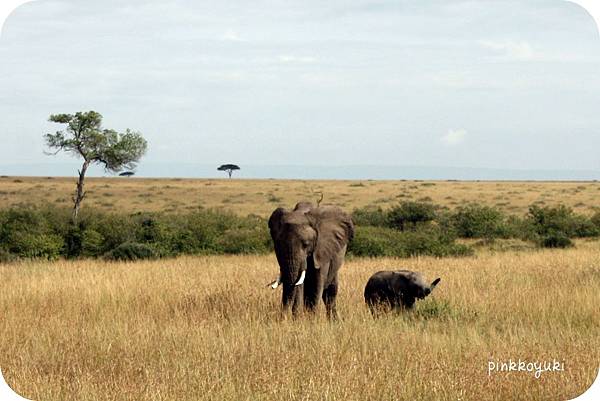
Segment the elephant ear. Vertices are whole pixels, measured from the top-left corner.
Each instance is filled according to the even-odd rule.
[[[268,224],[271,236],[274,242],[278,236],[281,230],[282,224],[282,217],[288,212],[283,208],[279,207],[272,213],[269,219]]]
[[[315,266],[318,269],[331,261],[340,251],[344,250],[347,245],[352,239],[354,235],[354,225],[350,216],[337,207],[333,206],[324,206],[322,207],[314,208],[306,213],[311,225],[317,232],[317,242],[313,254]]]

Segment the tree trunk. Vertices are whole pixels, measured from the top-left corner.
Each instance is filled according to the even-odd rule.
[[[77,222],[78,214],[80,209],[80,205],[85,196],[84,187],[84,183],[85,175],[91,161],[85,160],[79,173],[79,177],[77,182],[77,186],[75,195],[73,199],[74,205],[72,216],[73,222],[75,225]]]
[[[227,171],[230,179],[231,179],[232,173],[234,171],[231,170],[229,170]]]

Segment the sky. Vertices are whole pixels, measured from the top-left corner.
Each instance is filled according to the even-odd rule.
[[[93,110],[103,114],[105,127],[123,131],[128,128],[141,132],[149,143],[149,150],[139,166],[154,165],[151,175],[161,175],[157,166],[234,163],[244,166],[407,166],[508,170],[583,170],[600,173],[600,40],[595,22],[582,7],[560,0],[497,1],[431,0],[409,1],[238,1],[40,0],[20,6],[6,21],[0,39],[0,164],[27,175],[44,175],[49,166],[77,162],[68,156],[45,156],[42,135],[61,128],[48,122],[49,114]]]

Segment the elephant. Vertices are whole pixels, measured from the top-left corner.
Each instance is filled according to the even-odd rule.
[[[431,284],[427,284],[422,277],[421,273],[407,270],[400,270],[396,271],[379,271],[371,276],[366,285],[364,292],[365,301],[374,316],[381,309],[388,310],[392,309],[399,310],[412,308],[416,299],[423,299],[428,296],[441,280],[441,278],[435,279]]]
[[[295,316],[303,306],[310,311],[315,311],[321,297],[325,305],[328,319],[337,320],[336,301],[338,289],[338,272],[343,264],[347,247],[354,235],[354,225],[350,216],[337,206],[315,206],[309,202],[300,202],[290,211],[280,207],[273,212],[269,219],[268,224],[280,270],[279,278],[270,285],[275,289],[281,284],[283,288],[282,301],[282,310],[286,313],[290,308]]]

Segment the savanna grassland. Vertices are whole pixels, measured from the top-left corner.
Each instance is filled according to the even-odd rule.
[[[596,375],[600,358],[600,242],[596,239],[575,239],[575,248],[561,249],[480,247],[473,256],[440,258],[424,257],[406,259],[350,257],[340,272],[339,322],[327,322],[321,309],[317,316],[283,317],[279,313],[280,291],[265,287],[277,276],[278,266],[274,255],[222,255],[186,256],[134,262],[110,262],[100,259],[46,261],[25,259],[0,265],[0,367],[8,383],[20,394],[35,400],[554,400],[572,399],[589,387]],[[300,200],[317,200],[323,191],[326,203],[340,205],[347,211],[370,205],[386,208],[403,201],[431,202],[451,209],[472,202],[491,206],[510,214],[524,215],[531,204],[550,206],[564,204],[587,216],[595,212],[600,194],[600,182],[475,182],[152,179],[93,178],[86,181],[87,196],[82,208],[124,213],[164,211],[169,215],[182,215],[199,207],[229,210],[241,216],[252,214],[266,217],[279,205],[290,207]],[[369,276],[378,270],[399,268],[421,271],[428,279],[443,278],[431,297],[418,303],[413,312],[373,319],[363,302],[363,288]],[[69,206],[75,184],[72,178],[0,177],[0,209],[19,204]],[[561,362],[564,371],[544,372],[536,379],[532,372],[488,372],[488,363],[520,359],[530,362]]]
[[[327,322],[322,309],[318,315],[282,320],[278,311],[280,291],[264,287],[278,272],[275,256],[202,256],[131,263],[110,263],[99,261],[24,262],[0,266],[0,338],[0,365],[8,383],[22,395],[35,400],[406,400],[567,400],[581,394],[594,380],[600,358],[600,247],[598,242],[579,242],[576,249],[527,252],[482,253],[468,258],[350,259],[340,272],[339,322]],[[423,272],[427,278],[443,277],[433,296],[419,303],[412,313],[373,320],[363,302],[362,293],[366,280],[374,271],[402,267]],[[488,361],[507,361],[511,358],[542,362],[556,360],[563,363],[564,371],[542,373],[538,380],[528,372],[488,373]]]
[[[192,179],[87,178],[86,183],[87,198],[82,206],[101,210],[130,212],[149,211],[184,212],[202,207],[228,210],[244,216],[252,213],[266,218],[279,205],[290,207],[300,200],[318,200],[320,195],[312,192],[324,192],[324,203],[339,205],[349,211],[355,208],[370,206],[380,206],[385,209],[402,201],[424,201],[452,208],[471,202],[492,206],[506,213],[524,215],[530,205],[549,206],[560,204],[571,207],[576,213],[592,214],[594,207],[599,207],[600,182],[548,182],[404,181],[334,180],[328,181],[284,180]],[[70,206],[75,184],[75,178],[13,177],[0,177],[0,208],[21,204]]]

